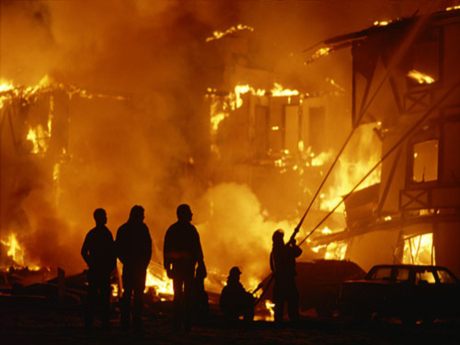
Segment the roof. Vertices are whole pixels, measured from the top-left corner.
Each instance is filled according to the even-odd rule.
[[[412,17],[398,18],[393,20],[383,21],[378,21],[374,22],[374,25],[362,30],[335,36],[324,40],[304,50],[304,52],[308,52],[320,46],[323,47],[319,49],[326,49],[330,52],[351,46],[353,42],[365,39],[372,35],[384,32],[398,31],[403,30],[423,17],[434,21],[452,18],[460,18],[460,6],[456,7],[453,7],[448,10],[446,10],[424,15],[418,15],[416,12]],[[318,56],[318,51],[317,49],[312,57],[307,61],[311,62],[314,61]],[[319,54],[320,55],[328,55],[326,54]]]

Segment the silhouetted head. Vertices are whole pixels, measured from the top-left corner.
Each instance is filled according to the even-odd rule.
[[[234,277],[239,278],[241,274],[241,272],[239,268],[240,267],[235,266],[231,268],[229,272],[229,278],[232,277]]]
[[[101,225],[105,225],[107,222],[107,218],[106,211],[102,208],[98,208],[93,212],[93,216],[96,223],[96,225],[100,226]]]
[[[272,236],[273,246],[285,245],[284,244],[284,233],[282,229],[277,229],[273,234]]]
[[[192,219],[193,214],[189,205],[187,204],[182,204],[178,206],[176,211],[178,220],[181,221],[190,222]]]
[[[141,223],[144,219],[144,209],[143,207],[139,205],[136,205],[131,208],[131,209],[128,221],[133,222]]]

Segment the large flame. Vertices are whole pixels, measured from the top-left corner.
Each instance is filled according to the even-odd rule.
[[[6,240],[2,240],[0,241],[7,249],[7,256],[11,258],[16,265],[23,266],[24,264],[24,252],[18,240],[17,239],[16,234],[12,233],[10,234],[9,234]]]
[[[436,81],[433,77],[429,75],[413,69],[408,72],[407,76],[415,81],[420,84],[431,84],[435,82]]]

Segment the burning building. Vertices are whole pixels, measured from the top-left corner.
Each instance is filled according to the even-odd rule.
[[[344,196],[347,226],[344,232],[314,238],[317,244],[341,243],[346,246],[345,258],[356,262],[366,269],[374,264],[386,263],[435,264],[447,266],[460,275],[460,259],[458,253],[460,238],[459,190],[460,186],[459,143],[459,110],[458,106],[460,71],[458,67],[460,19],[459,8],[453,7],[441,12],[384,22],[377,22],[368,29],[335,37],[324,42],[324,49],[330,51],[351,46],[353,81],[353,127],[359,128],[367,124],[373,124],[375,134],[381,142],[381,175],[380,182]]]

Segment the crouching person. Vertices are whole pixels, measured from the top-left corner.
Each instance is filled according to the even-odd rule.
[[[246,291],[240,281],[241,270],[236,266],[231,268],[227,280],[227,285],[223,288],[220,299],[220,307],[225,317],[231,320],[238,320],[241,315],[246,321],[252,321],[254,316],[254,306],[255,300],[252,294]]]

